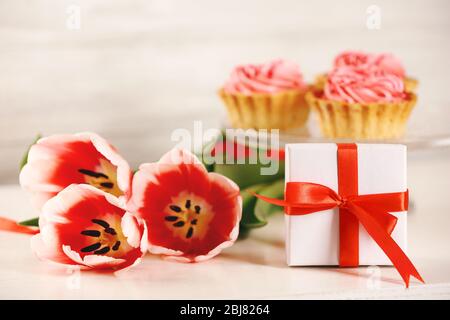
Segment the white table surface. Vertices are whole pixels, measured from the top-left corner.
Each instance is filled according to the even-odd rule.
[[[172,131],[179,128],[193,129],[193,120],[201,120],[205,129],[218,127],[225,108],[216,93],[236,64],[259,63],[275,58],[291,59],[299,64],[306,81],[313,81],[317,75],[329,69],[336,54],[348,49],[393,53],[402,61],[409,75],[419,80],[419,102],[408,124],[411,135],[420,136],[433,132],[448,135],[450,97],[448,90],[450,67],[450,20],[448,16],[450,5],[449,0],[379,0],[375,1],[333,0],[300,1],[296,0],[195,0],[134,0],[67,0],[57,1],[1,0],[0,8],[0,183],[15,183],[16,169],[26,147],[37,134],[72,133],[89,130],[97,132],[117,147],[134,168],[144,161],[155,161],[175,143],[170,139]],[[380,30],[367,29],[368,7],[375,4],[381,11]],[[75,31],[67,27],[70,16],[67,12],[71,5],[79,6],[81,27]]]
[[[196,264],[187,264],[165,261],[150,255],[136,268],[116,276],[87,272],[79,273],[42,262],[35,258],[29,247],[29,236],[0,232],[0,298],[51,299],[203,299],[291,299],[314,298],[326,299],[333,298],[419,298],[450,299],[450,253],[448,249],[450,220],[450,149],[433,151],[419,151],[409,154],[409,184],[413,205],[408,221],[409,243],[409,255],[427,282],[424,286],[413,279],[410,289],[405,290],[400,277],[392,267],[373,269],[364,268],[346,269],[323,267],[287,267],[285,262],[283,232],[284,223],[281,215],[272,219],[267,227],[255,231],[248,239],[240,241],[217,257],[209,261]],[[18,219],[32,217],[32,212],[26,193],[16,185],[5,185],[0,187],[0,214]],[[380,276],[376,282],[378,271]]]

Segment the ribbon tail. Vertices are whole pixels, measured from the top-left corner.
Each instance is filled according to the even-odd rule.
[[[392,238],[379,224],[371,215],[362,208],[352,203],[348,203],[347,206],[350,211],[357,217],[368,233],[376,242],[389,258],[403,279],[407,288],[409,287],[410,276],[414,277],[423,283],[425,283],[423,279],[413,264],[404,252]]]
[[[37,228],[26,226],[20,225],[15,221],[11,219],[0,217],[0,230],[2,231],[6,231],[24,234],[28,234],[33,235],[39,233],[39,231]]]
[[[262,200],[271,204],[283,207],[287,207],[291,206],[291,204],[285,200],[267,197],[256,193],[256,192],[249,190],[248,191],[249,193],[258,198]]]
[[[275,205],[280,206],[285,208],[285,213],[289,215],[304,215],[333,208],[337,206],[336,201],[330,198],[329,200],[327,197],[327,201],[322,201],[322,203],[316,203],[310,199],[306,200],[300,199],[298,201],[294,201],[287,199],[280,199],[267,197],[256,193],[250,190],[248,190],[249,193],[258,198],[268,203]]]

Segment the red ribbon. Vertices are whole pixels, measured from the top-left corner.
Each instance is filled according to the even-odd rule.
[[[29,234],[33,235],[39,233],[39,229],[33,227],[20,225],[15,221],[11,219],[0,217],[0,230],[5,231],[20,233],[25,234]]]
[[[287,182],[284,200],[270,198],[255,194],[259,198],[270,203],[285,207],[286,215],[304,215],[335,208],[339,208],[340,228],[340,249],[339,266],[344,267],[359,266],[359,223],[361,223],[368,233],[386,254],[400,274],[408,288],[411,275],[422,282],[424,281],[408,257],[391,237],[392,232],[398,219],[389,213],[408,210],[408,191],[402,192],[365,195],[358,195],[358,183],[357,150],[356,144],[338,144],[338,181],[339,193],[323,185],[305,182]]]

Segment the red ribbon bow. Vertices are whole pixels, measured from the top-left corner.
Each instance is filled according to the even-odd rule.
[[[339,208],[340,222],[340,252],[339,265],[342,267],[359,266],[359,222],[363,225],[367,232],[376,242],[389,258],[402,277],[407,287],[409,287],[409,280],[412,275],[423,283],[424,281],[410,260],[402,250],[392,238],[391,234],[395,227],[397,218],[388,212],[406,211],[408,207],[408,191],[403,192],[363,195],[358,195],[357,144],[338,144],[338,171],[339,193],[323,185],[305,182],[287,182],[284,200],[274,199],[255,194],[259,198],[265,201],[276,205],[285,207],[285,213],[289,215],[304,215],[335,208]]]

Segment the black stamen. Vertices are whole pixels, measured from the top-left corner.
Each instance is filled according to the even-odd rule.
[[[109,228],[109,224],[106,221],[98,219],[92,219],[91,221],[94,223],[99,225],[105,228]]]
[[[186,238],[188,238],[188,239],[192,237],[194,229],[193,231],[193,227],[190,227],[187,232],[186,234]]]
[[[106,174],[99,172],[92,171],[87,169],[79,169],[78,171],[83,174],[96,178],[98,178],[102,177],[107,179],[109,178]]]
[[[95,251],[94,250],[94,254],[104,254],[110,251],[110,247],[103,247],[102,249]]]
[[[94,237],[99,237],[101,235],[100,231],[96,230],[83,230],[81,233],[82,235]]]
[[[109,228],[105,228],[105,232],[111,234],[111,235],[115,235],[117,234],[114,228],[108,227]]]
[[[182,211],[180,207],[175,205],[170,205],[169,208],[173,211],[178,213]]]
[[[101,245],[99,242],[88,246],[81,249],[81,252],[90,252],[98,249],[102,246]]]
[[[197,223],[197,219],[193,219],[191,222],[192,225],[196,225]]]
[[[196,213],[199,214],[201,209],[201,207],[197,205],[196,204],[194,208]]]
[[[172,225],[175,227],[181,227],[185,225],[185,222],[184,221],[180,221],[175,223]]]
[[[116,251],[119,249],[121,242],[120,241],[116,241],[116,242],[112,248],[115,252]]]
[[[112,189],[114,185],[112,182],[103,182],[99,184],[101,185],[100,186],[105,188]]]
[[[185,207],[186,209],[190,209],[191,205],[191,200],[187,199],[189,200],[186,200]]]
[[[165,219],[167,221],[172,221],[172,222],[177,220],[179,218],[176,216],[166,216]]]

